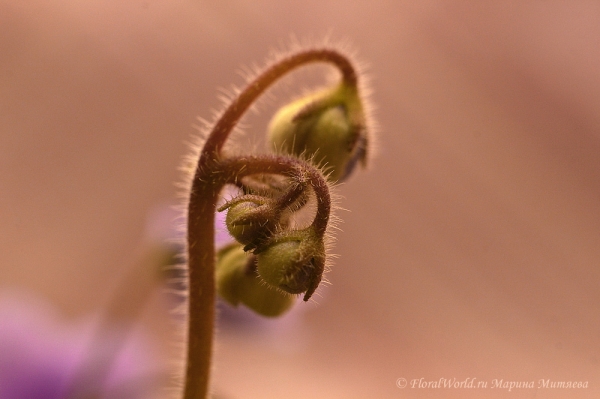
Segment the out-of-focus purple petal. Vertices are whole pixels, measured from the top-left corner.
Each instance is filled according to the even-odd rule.
[[[156,208],[149,213],[146,225],[146,238],[152,241],[162,243],[183,245],[185,237],[184,215],[173,206],[164,205]],[[225,223],[226,212],[216,212],[215,217],[215,244],[217,248],[221,247],[233,241],[233,238],[229,235]]]
[[[122,350],[115,353],[101,350],[107,348],[90,348],[90,338],[94,329],[98,327],[90,323],[65,323],[52,307],[40,300],[19,292],[0,292],[0,399],[67,399],[77,385],[77,379],[87,374],[81,372],[82,365],[93,365],[100,362],[100,356],[113,356],[108,372],[97,376],[91,373],[92,378],[98,378],[93,385],[99,387],[101,392],[97,392],[99,398],[117,398],[140,399],[148,397],[149,383],[145,386],[139,383],[144,381],[152,383],[159,367],[156,356],[152,354],[152,348],[144,338],[137,336],[127,340]],[[111,339],[123,339],[124,335],[107,332],[107,342],[109,348]],[[127,396],[116,395],[123,387],[128,387]]]
[[[234,240],[229,233],[226,226],[225,222],[226,216],[226,212],[217,212],[215,216],[215,246],[218,248],[222,247],[234,241]]]
[[[6,399],[33,398],[45,399],[62,398],[69,381],[68,377],[77,361],[73,346],[67,346],[68,342],[63,342],[64,338],[51,321],[54,317],[53,310],[43,303],[21,295],[6,294],[0,296],[0,398]]]

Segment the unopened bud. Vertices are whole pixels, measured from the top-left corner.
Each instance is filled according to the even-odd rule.
[[[324,245],[321,238],[317,238],[309,228],[306,232],[290,232],[283,236],[274,238],[272,243],[258,253],[258,273],[265,282],[292,294],[305,293],[304,300],[308,300],[320,283],[324,269],[325,257]]]
[[[240,243],[246,245],[255,244],[266,237],[270,235],[277,225],[277,216],[274,209],[271,207],[268,199],[261,200],[253,196],[249,199],[240,198],[232,200],[220,208],[219,211],[228,210],[225,222],[229,233]]]
[[[367,139],[365,129],[365,119],[362,104],[356,87],[342,83],[335,88],[323,91],[303,97],[281,108],[272,119],[269,126],[269,139],[273,148],[278,151],[308,158],[314,157],[314,162],[324,166],[325,170],[330,173],[329,178],[333,181],[341,181],[349,176],[357,162],[366,163]]]
[[[219,251],[216,270],[216,281],[217,291],[220,297],[233,306],[237,306],[241,303],[261,315],[271,317],[279,316],[289,310],[295,301],[295,297],[265,284],[258,275],[252,257],[247,256],[240,245],[234,244]]]

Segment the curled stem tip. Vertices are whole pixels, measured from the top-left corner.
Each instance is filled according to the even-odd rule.
[[[231,225],[238,228],[237,236],[247,248],[257,252],[257,266],[252,273],[257,273],[282,256],[289,267],[282,272],[276,267],[263,273],[275,279],[279,289],[293,293],[306,292],[305,301],[313,293],[321,279],[325,254],[323,240],[328,225],[331,206],[328,182],[320,170],[295,156],[277,155],[225,157],[221,151],[231,131],[248,109],[265,90],[284,75],[301,66],[316,62],[325,62],[334,65],[341,73],[341,84],[350,88],[357,87],[357,73],[349,59],[335,49],[322,48],[300,51],[280,59],[264,70],[232,100],[215,124],[200,154],[189,191],[187,244],[188,255],[189,289],[186,372],[184,378],[183,399],[205,399],[208,393],[215,310],[215,281],[214,214],[220,191],[226,183],[244,187],[243,178],[253,175],[271,174],[283,176],[288,184],[282,193],[274,188],[265,194],[251,193],[232,201],[221,210],[227,209]],[[259,292],[266,298],[273,298],[258,289],[254,276],[247,273],[239,254],[235,251],[226,262],[227,267],[223,272],[222,286],[231,302],[241,301],[264,311],[264,306],[252,296]],[[316,214],[310,227],[301,231],[285,231],[286,223],[281,220],[285,209],[300,204],[307,187],[311,187],[317,203]],[[288,296],[278,296],[281,306],[275,309],[268,308],[269,313],[287,309]],[[253,288],[233,294],[231,287],[249,283]],[[284,251],[274,251],[276,246]]]

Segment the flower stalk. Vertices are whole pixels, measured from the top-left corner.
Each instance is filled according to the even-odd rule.
[[[215,315],[215,264],[216,254],[213,231],[215,212],[220,192],[227,183],[245,188],[243,178],[255,175],[280,175],[290,186],[282,195],[274,192],[252,193],[250,199],[256,203],[270,208],[265,221],[271,223],[258,238],[243,248],[254,252],[258,258],[258,269],[271,265],[272,256],[261,264],[261,257],[265,258],[284,242],[296,240],[303,253],[287,255],[289,268],[282,272],[272,271],[268,273],[286,279],[276,288],[284,291],[293,285],[293,293],[306,292],[303,300],[308,300],[316,288],[323,272],[325,255],[322,245],[330,218],[331,204],[328,182],[320,170],[306,161],[295,156],[283,154],[236,156],[224,156],[222,149],[233,128],[244,114],[263,92],[280,78],[298,67],[315,62],[332,63],[341,73],[342,83],[349,87],[357,87],[357,73],[347,57],[333,49],[308,49],[281,59],[256,77],[229,105],[215,124],[206,141],[198,159],[189,194],[187,225],[187,254],[189,280],[187,346],[187,353],[183,392],[183,399],[203,399],[208,398]],[[279,216],[297,200],[307,187],[311,188],[317,204],[317,210],[312,224],[306,230],[287,232],[285,221],[279,221]],[[260,211],[243,219],[245,207],[237,207],[241,220],[252,221],[261,217]],[[264,196],[264,200],[256,198],[257,194]]]

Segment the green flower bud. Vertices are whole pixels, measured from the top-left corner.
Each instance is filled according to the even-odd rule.
[[[303,97],[281,108],[272,119],[269,126],[269,140],[274,150],[299,156],[314,157],[314,162],[323,166],[330,173],[329,178],[333,181],[341,181],[349,176],[357,162],[366,163],[367,139],[365,131],[365,119],[357,88],[342,83],[334,89],[327,90]]]
[[[323,241],[315,235],[310,228],[304,231],[289,232],[275,238],[258,253],[258,273],[263,280],[273,286],[292,294],[306,293],[303,300],[307,301],[317,288],[321,280],[324,269],[325,259],[325,253]]]
[[[241,244],[254,246],[262,240],[269,236],[276,227],[278,218],[268,199],[262,198],[255,196],[243,196],[235,199],[227,203],[218,210],[223,211],[229,207],[225,221],[229,233]]]
[[[217,255],[216,278],[216,284],[218,295],[231,305],[237,306],[241,303],[259,314],[269,317],[275,317],[281,315],[291,308],[295,301],[295,297],[265,284],[257,274],[253,258],[247,256],[240,245],[234,244],[221,249]]]

